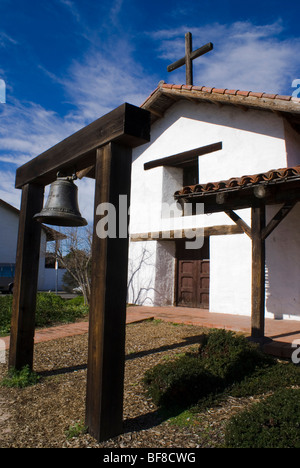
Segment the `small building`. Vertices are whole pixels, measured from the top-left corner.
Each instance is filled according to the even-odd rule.
[[[129,263],[129,302],[149,306],[178,306],[208,308],[211,312],[251,316],[251,240],[245,231],[225,212],[204,213],[200,204],[198,213],[184,213],[175,195],[196,191],[214,189],[214,183],[227,185],[231,180],[238,185],[251,183],[253,174],[281,183],[290,174],[294,177],[300,177],[300,99],[292,97],[246,91],[161,83],[140,107],[151,111],[151,141],[133,150]],[[265,265],[266,283],[265,316],[269,318],[300,320],[300,204],[296,203],[291,211],[266,240],[266,256]],[[250,208],[245,207],[234,212],[247,225],[251,224]],[[202,233],[201,248],[194,248],[191,237],[197,232]],[[267,221],[277,212],[279,206],[267,205],[266,210]],[[222,193],[218,201],[222,203]]]
[[[0,198],[0,218],[1,222],[0,235],[0,291],[3,282],[3,290],[6,290],[5,284],[9,285],[13,280],[15,268],[19,221],[20,211]],[[55,291],[57,286],[58,290],[62,290],[62,280],[65,270],[61,269],[55,270],[55,268],[48,268],[46,262],[47,242],[53,242],[61,236],[60,233],[44,225],[42,227],[39,268],[38,291]]]

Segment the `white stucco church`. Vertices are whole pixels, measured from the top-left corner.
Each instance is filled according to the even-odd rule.
[[[134,149],[133,154],[130,220],[129,271],[129,302],[149,306],[180,306],[206,308],[215,313],[237,314],[251,316],[251,240],[244,229],[223,211],[208,213],[201,212],[201,204],[198,214],[183,213],[174,195],[214,189],[213,183],[224,181],[223,186],[230,187],[230,181],[234,181],[237,186],[253,184],[252,175],[259,175],[266,181],[280,182],[288,177],[283,170],[279,173],[272,170],[291,168],[288,174],[299,179],[300,153],[300,98],[255,92],[184,85],[172,85],[161,82],[141,107],[152,112],[151,142]],[[288,214],[266,239],[265,263],[266,281],[265,316],[270,318],[300,320],[300,203],[296,203]],[[191,243],[190,232],[203,234],[201,248],[187,248],[187,241]],[[234,211],[247,225],[251,225],[250,208],[245,207]],[[267,221],[273,217],[280,207],[267,204],[266,209]],[[224,202],[222,192],[216,202]],[[258,190],[257,197],[263,196]]]

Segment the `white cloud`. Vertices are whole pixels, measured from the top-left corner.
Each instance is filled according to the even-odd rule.
[[[81,20],[81,16],[77,8],[74,3],[70,0],[58,0],[58,2],[68,9],[68,10],[74,18],[76,22],[80,24],[82,19]]]
[[[2,199],[13,206],[18,209],[20,208],[21,194],[20,190],[15,189],[15,172],[11,171],[6,171],[0,170],[0,199]]]
[[[13,38],[7,34],[3,31],[1,31],[0,34],[0,45],[1,47],[5,47],[9,45],[15,45],[19,43]]]
[[[74,110],[62,116],[35,103],[21,103],[16,100],[0,106],[0,161],[7,164],[21,165],[49,148],[84,126],[125,102],[140,105],[156,86],[161,76],[146,74],[141,64],[136,63],[133,57],[133,46],[129,39],[119,38],[108,51],[103,45],[101,51],[91,48],[84,58],[73,62],[63,77],[48,73],[49,77],[62,87]],[[149,33],[152,47],[156,46],[160,56],[171,63],[184,55],[184,34],[188,31],[192,32],[194,49],[210,41],[214,43],[213,51],[197,59],[194,63],[194,78],[195,84],[211,86],[281,93],[292,93],[291,85],[293,78],[299,78],[297,71],[300,67],[300,57],[297,51],[300,42],[300,38],[280,40],[280,34],[283,30],[283,24],[279,21],[265,26],[257,26],[247,22],[238,22],[230,25],[214,24],[197,28],[182,27],[175,29],[167,29]],[[4,172],[0,173],[0,196],[12,204],[18,202],[19,192],[14,189],[15,172]],[[85,179],[79,182],[82,210],[88,213],[88,219],[92,216],[91,205],[93,181]],[[185,73],[183,68],[167,76],[169,82],[184,83]],[[122,7],[122,0],[117,0],[111,5],[110,14],[116,19]],[[71,12],[76,20],[80,20],[73,2],[69,0],[60,0]]]
[[[95,181],[92,179],[84,178],[75,182],[78,187],[78,198],[79,206],[81,214],[89,223],[93,223],[94,213],[94,201]]]
[[[80,123],[77,118],[64,120],[51,110],[47,110],[35,103],[24,103],[15,100],[11,103],[3,104],[1,108],[0,133],[0,157],[2,161],[9,160],[15,164],[21,164],[41,153],[80,128]]]
[[[113,25],[117,25],[118,21],[118,17],[121,11],[123,4],[123,0],[115,0],[115,1],[112,5],[110,11],[110,18],[111,22]]]
[[[69,71],[69,77],[64,82],[66,93],[70,96],[71,102],[77,107],[76,114],[86,121],[91,121],[103,115],[127,101],[134,105],[140,105],[157,84],[153,79],[145,74],[143,68],[132,59],[130,55],[130,45],[125,41],[121,41],[115,45],[115,51],[108,56],[102,52],[90,52],[82,62],[77,61],[73,63]]]
[[[104,52],[90,52],[81,63],[79,60],[73,62],[68,72],[67,78],[48,74],[54,81],[62,86],[74,109],[64,116],[59,115],[50,109],[46,109],[38,104],[30,102],[24,103],[12,99],[0,108],[0,162],[9,163],[15,166],[20,166],[48,149],[91,122],[117,107],[125,102],[140,105],[157,84],[144,74],[141,66],[135,63],[130,54],[130,45],[120,41],[116,48],[115,56],[107,57]],[[93,214],[93,181],[86,179],[78,182],[82,210],[87,213],[86,217],[91,221]],[[0,193],[7,202],[18,201],[14,187],[15,173],[10,172],[9,177],[5,178],[6,172],[2,171],[0,181]]]
[[[255,25],[249,22],[238,22],[228,25],[218,23],[196,28],[181,27],[176,29],[156,31],[151,35],[154,40],[160,42],[158,49],[161,57],[172,62],[184,56],[184,34],[189,30],[193,35],[193,49],[197,48],[208,42],[213,42],[214,50],[194,61],[194,84],[201,85],[258,91],[291,94],[291,87],[292,79],[295,78],[300,67],[300,57],[298,53],[300,42],[300,37],[289,39],[281,39],[281,33],[285,30],[282,22],[278,21],[271,24],[261,25]],[[184,82],[184,68],[170,74],[168,81],[177,83]]]

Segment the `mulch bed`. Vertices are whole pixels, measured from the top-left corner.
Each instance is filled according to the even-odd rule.
[[[152,401],[147,397],[142,381],[144,372],[158,363],[197,346],[197,339],[205,329],[196,326],[180,325],[154,321],[147,321],[127,326],[124,404],[124,432],[118,437],[99,443],[87,433],[71,438],[66,437],[67,429],[79,422],[83,423],[85,418],[85,405],[87,362],[87,334],[73,337],[64,338],[45,343],[36,344],[35,351],[34,370],[42,376],[39,383],[34,386],[21,389],[0,387],[0,448],[212,448],[221,446],[224,441],[224,427],[229,418],[235,413],[254,401],[252,398],[244,399],[229,398],[225,404],[200,414],[186,425],[176,425],[171,421],[162,419]],[[4,364],[0,364],[0,379],[5,375],[8,367]]]

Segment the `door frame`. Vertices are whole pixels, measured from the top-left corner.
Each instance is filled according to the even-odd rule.
[[[186,239],[177,239],[175,242],[175,266],[174,279],[175,283],[174,290],[174,298],[173,303],[175,307],[184,307],[178,304],[179,298],[179,261],[181,260],[179,257],[179,245],[186,241]],[[202,248],[206,248],[207,250],[208,258],[203,258],[202,260],[206,260],[207,259],[210,261],[210,236],[205,236],[204,240],[204,244],[200,250],[202,250]],[[205,308],[209,309],[210,299],[210,289],[209,291],[208,306]],[[210,268],[209,270],[209,280],[210,278]],[[201,307],[196,306],[196,307],[200,308]],[[193,251],[196,252],[196,250]],[[197,260],[197,258],[194,259]]]

